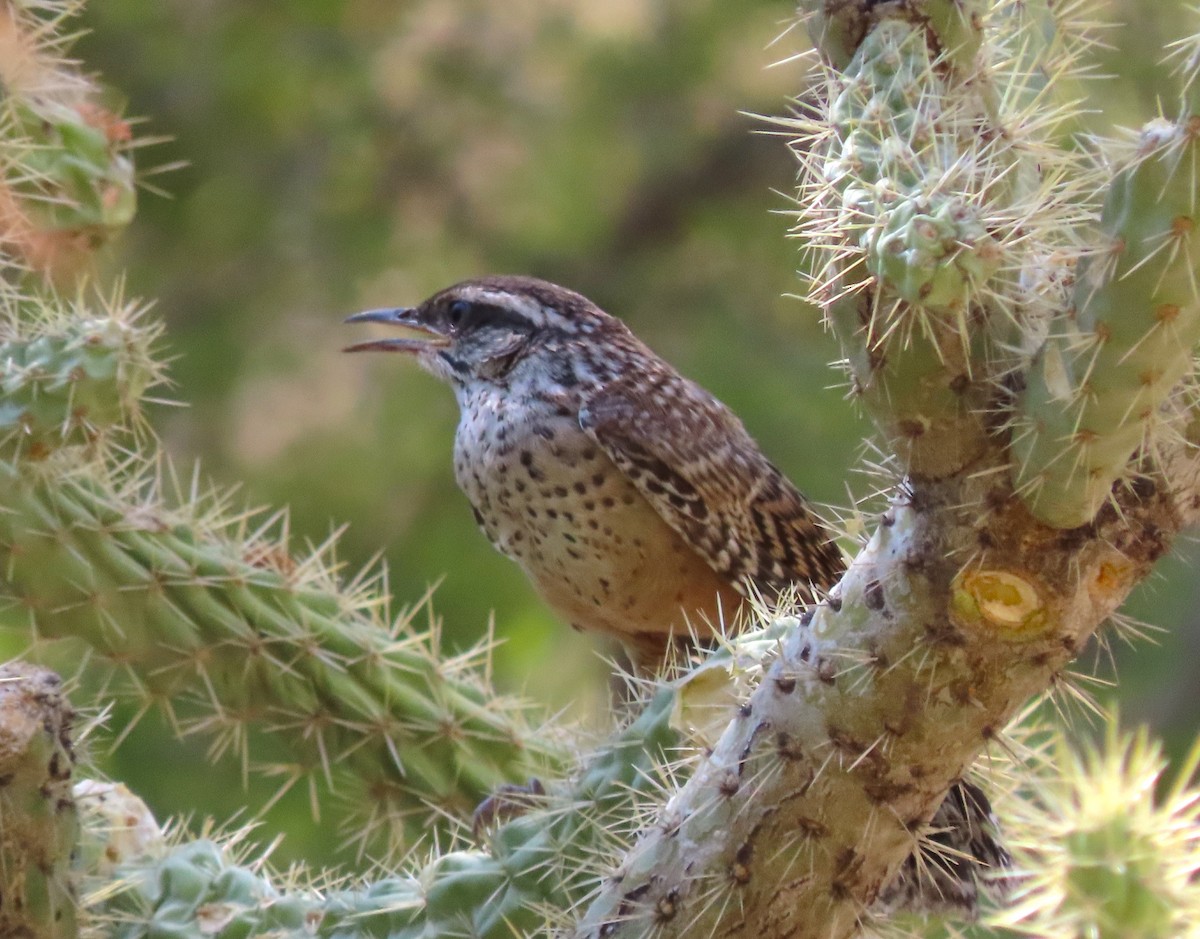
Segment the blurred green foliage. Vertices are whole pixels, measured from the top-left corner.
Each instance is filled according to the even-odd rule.
[[[342,551],[348,570],[362,566],[383,546],[397,603],[413,602],[440,579],[435,601],[451,648],[474,642],[496,614],[498,682],[585,715],[605,706],[606,690],[595,643],[555,624],[513,565],[489,548],[452,480],[449,452],[457,413],[449,391],[404,362],[340,356],[344,315],[366,307],[411,303],[458,279],[489,272],[533,273],[578,289],[626,320],[649,344],[736,409],[772,458],[813,498],[842,505],[873,488],[870,478],[854,472],[868,427],[842,399],[840,374],[826,367],[839,354],[814,311],[795,298],[797,244],[785,239],[794,164],[784,141],[746,113],[780,114],[804,85],[801,30],[785,31],[793,9],[783,0],[509,0],[299,0],[286,4],[231,0],[104,0],[88,7],[79,56],[127,99],[127,113],[150,116],[142,132],[173,139],[141,153],[141,170],[186,161],[186,167],[147,179],[172,197],[143,199],[137,221],[109,264],[128,271],[129,293],[157,299],[175,360],[171,396],[190,405],[152,415],[180,465],[199,459],[216,480],[242,481],[248,502],[292,505],[294,534],[316,540],[348,521]],[[1197,718],[1200,657],[1194,546],[1184,546],[1132,612],[1165,630],[1157,648],[1117,649],[1126,719],[1150,718],[1169,739],[1190,740]],[[1127,1],[1107,11],[1135,25],[1110,31],[1099,69],[1117,76],[1093,95],[1104,107],[1096,121],[1133,124],[1152,114],[1168,80],[1154,63],[1171,37],[1175,4]],[[178,775],[150,794],[168,812],[190,804]],[[147,759],[153,747],[133,740],[125,760]]]

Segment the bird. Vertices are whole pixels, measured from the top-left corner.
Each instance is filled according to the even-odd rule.
[[[651,672],[671,650],[674,638],[730,628],[740,621],[751,597],[773,601],[793,591],[806,604],[838,580],[844,567],[841,550],[808,501],[761,450],[731,410],[648,348],[624,323],[573,291],[530,277],[496,276],[466,281],[443,290],[416,307],[373,310],[350,317],[350,322],[377,322],[405,328],[406,336],[360,342],[348,351],[407,352],[426,371],[451,384],[461,412],[454,444],[454,477],[471,504],[478,525],[497,549],[518,563],[549,608],[574,628],[618,639],[637,668]]]
[[[402,353],[453,389],[460,413],[453,449],[454,478],[472,506],[475,520],[494,546],[518,564],[551,610],[576,629],[608,635],[623,645],[636,671],[654,672],[683,644],[738,629],[755,600],[811,606],[839,580],[847,565],[833,533],[795,485],[767,458],[736,415],[708,391],[684,376],[635,336],[626,324],[578,293],[532,276],[500,275],[467,280],[441,290],[416,306],[374,309],[347,317],[349,323],[378,323],[401,329],[401,335],[358,342],[344,350]],[[995,827],[986,798],[977,787],[960,780],[931,822],[943,847],[909,861],[883,897],[910,908],[974,909],[977,868],[962,858],[976,858],[982,866],[1006,866],[1007,854],[991,834]]]

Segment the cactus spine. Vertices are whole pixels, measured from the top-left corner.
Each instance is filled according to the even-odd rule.
[[[488,833],[488,849],[458,849],[413,863],[409,874],[383,877],[360,887],[320,890],[278,886],[262,872],[249,869],[212,841],[200,840],[133,857],[117,874],[126,878],[123,889],[111,893],[91,915],[111,936],[134,939],[159,935],[232,937],[256,935],[351,937],[366,939],[414,939],[418,937],[468,935],[482,939],[508,939],[515,935],[531,935],[587,897],[602,860],[612,852],[615,832],[628,827],[645,792],[660,784],[658,770],[678,738],[669,725],[676,695],[668,689],[655,697],[636,720],[586,762],[571,780],[553,787],[519,817],[501,823]]]
[[[421,632],[407,616],[389,620],[379,578],[367,574],[343,584],[331,546],[297,557],[286,540],[286,518],[258,519],[232,511],[227,499],[191,490],[171,499],[161,479],[168,474],[139,408],[144,392],[162,379],[155,345],[161,327],[119,296],[92,298],[82,291],[69,303],[45,281],[67,279],[132,213],[131,141],[124,122],[92,104],[96,90],[62,59],[57,36],[71,3],[0,4],[0,83],[0,125],[6,149],[0,167],[0,276],[0,483],[0,624],[42,639],[72,638],[87,643],[111,671],[109,688],[163,711],[175,725],[211,735],[214,753],[270,759],[282,773],[281,786],[308,783],[316,797],[336,791],[339,800],[328,800],[361,850],[376,856],[394,856],[438,811],[467,812],[501,783],[520,780],[564,759],[562,746],[532,732],[520,702],[494,694],[483,680],[478,656],[442,660],[433,632]]]
[[[1193,169],[1197,159],[1200,111],[1185,100],[1181,116],[1175,121],[1156,120],[1143,127],[1133,153],[1118,158],[1101,214],[1099,240],[1079,266],[1070,303],[1050,323],[1050,336],[1032,361],[1014,422],[1013,447],[1017,480],[1036,515],[1055,527],[1070,528],[1088,523],[1110,496],[1114,481],[1134,471],[1129,462],[1140,449],[1147,459],[1155,459],[1159,440],[1178,419],[1178,408],[1168,407],[1181,379],[1191,374],[1193,349],[1200,338],[1200,235],[1195,234],[1196,204]]]

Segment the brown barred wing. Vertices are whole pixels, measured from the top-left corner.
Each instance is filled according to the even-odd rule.
[[[763,454],[737,417],[707,391],[666,369],[623,376],[597,390],[580,408],[580,424],[670,526],[689,542],[699,555],[746,596],[756,591],[770,598],[795,585],[809,598],[812,587],[824,591],[839,579],[844,568],[842,554],[806,499]]]

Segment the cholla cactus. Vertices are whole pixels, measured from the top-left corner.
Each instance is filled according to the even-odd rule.
[[[171,845],[155,840],[143,842],[117,866],[118,890],[107,887],[92,911],[92,920],[105,936],[138,937],[161,934],[187,936],[214,935],[350,936],[402,939],[432,936],[468,936],[491,939],[534,934],[586,899],[593,889],[602,858],[610,858],[635,816],[638,799],[662,783],[657,772],[677,738],[669,723],[676,696],[665,691],[654,698],[638,718],[592,756],[572,779],[524,802],[524,815],[490,827],[485,851],[471,845],[409,860],[407,873],[381,876],[369,883],[326,883],[294,873],[278,878],[244,864],[245,851],[204,839]]]
[[[142,310],[117,298],[103,304],[101,312],[84,302],[67,303],[31,297],[19,305],[0,301],[0,315],[8,321],[1,327],[8,336],[0,351],[4,362],[0,382],[4,397],[0,415],[0,454],[14,465],[44,459],[62,447],[97,447],[109,431],[139,426],[140,398],[148,387],[160,382],[160,367],[151,352],[159,331],[157,324],[139,321]]]
[[[1086,5],[971,0],[881,3],[804,3],[824,80],[821,100],[792,123],[802,164],[799,235],[815,257],[812,289],[844,349],[853,391],[869,412],[904,478],[887,513],[830,598],[787,641],[733,721],[588,912],[578,935],[691,934],[841,936],[859,929],[902,858],[922,839],[938,795],[997,735],[1030,694],[1043,690],[1167,547],[1172,534],[1195,515],[1196,452],[1188,440],[1196,260],[1192,238],[1194,117],[1189,103],[1149,129],[1140,152],[1102,146],[1093,160],[1071,133],[1079,112],[1059,78],[1078,78],[1088,30]]]
[[[1049,523],[1066,529],[1087,523],[1109,498],[1115,480],[1127,474],[1132,456],[1141,449],[1152,460],[1178,430],[1180,406],[1170,406],[1182,379],[1192,373],[1192,351],[1200,335],[1200,238],[1194,234],[1196,203],[1192,176],[1200,133],[1200,116],[1186,99],[1177,120],[1155,120],[1142,129],[1134,147],[1104,154],[1116,169],[1102,210],[1100,242],[1079,265],[1069,305],[1051,319],[1049,339],[1036,351],[1014,423],[1013,456],[1017,463],[1017,478],[1034,510]],[[1128,314],[1133,307],[1141,311],[1140,318]]]
[[[1038,783],[1013,800],[1010,810],[1021,882],[1010,907],[991,916],[992,925],[1048,939],[1095,937],[1099,939],[1163,939],[1196,935],[1200,916],[1200,890],[1195,879],[1200,866],[1200,794],[1192,779],[1200,759],[1199,739],[1169,787],[1162,782],[1165,761],[1160,748],[1142,732],[1121,736],[1114,719],[1102,747],[1087,745],[1080,753],[1059,739],[1043,746],[1046,762],[1034,776]]]
[[[167,930],[173,935],[477,936],[502,938],[530,933],[561,920],[563,910],[587,896],[591,881],[604,873],[597,861],[653,782],[662,747],[677,742],[669,726],[680,697],[663,693],[609,746],[597,753],[574,782],[530,802],[527,815],[493,829],[486,852],[472,847],[412,861],[407,873],[363,883],[325,883],[302,873],[272,874],[267,865],[248,862],[244,834],[182,842],[162,834],[137,798],[120,787],[81,785],[78,796],[85,826],[83,885],[95,889],[88,920],[103,935],[136,937]],[[1101,746],[1076,750],[1058,727],[1026,722],[1012,731],[1022,759],[1010,767],[1002,804],[1017,857],[1013,900],[968,931],[976,939],[995,930],[1066,939],[1091,936],[1167,939],[1189,935],[1200,906],[1194,879],[1198,858],[1200,792],[1191,778],[1200,753],[1199,742],[1170,788],[1161,788],[1162,753],[1141,734],[1123,737],[1112,729]],[[879,935],[895,939],[927,935],[927,928],[910,920],[879,926]]]
[[[55,277],[70,274],[132,220],[136,204],[133,165],[128,153],[133,139],[128,125],[97,102],[94,87],[64,57],[70,34],[65,24],[78,5],[70,2],[28,3],[6,0],[0,4],[0,131],[5,137],[5,153],[0,162],[0,243],[5,249],[4,265]]]
[[[174,494],[138,402],[162,376],[154,351],[157,326],[132,303],[63,288],[70,276],[133,212],[127,124],[90,106],[92,87],[65,63],[60,37],[69,2],[0,0],[0,623],[40,639],[72,638],[94,652],[87,675],[213,740],[213,757],[238,756],[249,774],[264,751],[285,781],[366,804],[374,815],[343,820],[367,853],[397,857],[408,813],[461,816],[499,784],[546,777],[481,816],[483,834],[415,859],[368,884],[278,877],[212,841],[163,842],[138,808],[140,839],[115,837],[112,806],[127,806],[118,790],[93,788],[80,865],[69,866],[72,814],[47,812],[44,786],[0,808],[44,825],[56,849],[35,862],[22,912],[44,935],[70,935],[69,898],[82,877],[89,929],[101,935],[513,935],[560,925],[578,935],[846,936],[878,925],[872,905],[918,846],[956,856],[929,824],[944,795],[1030,698],[1043,692],[1200,509],[1200,460],[1191,441],[1196,300],[1193,233],[1196,39],[1177,49],[1187,96],[1178,111],[1147,126],[1133,149],[1101,145],[1094,160],[1074,140],[1075,106],[1061,88],[1078,73],[1087,42],[1084,4],[994,0],[842,0],[808,4],[825,97],[791,127],[804,162],[802,235],[816,257],[813,289],[843,347],[854,387],[904,476],[877,528],[831,596],[652,695],[640,715],[572,772],[570,749],[552,731],[533,731],[469,658],[447,662],[410,616],[389,617],[377,577],[343,583],[328,546],[298,557],[287,542],[285,517],[256,521],[196,487]],[[1085,785],[1043,802],[1065,820],[1057,846],[1035,842],[1021,857],[1019,902],[1000,922],[1049,935],[1166,935],[1193,906],[1194,795],[1178,789],[1159,816],[1132,815],[1123,834],[1085,805]],[[1131,770],[1101,793],[1145,784],[1151,763],[1136,746],[1122,760]],[[1082,760],[1089,777],[1116,779],[1098,759]],[[1166,893],[1148,892],[1145,871],[1163,871]],[[5,871],[23,862],[18,846],[2,844]],[[695,701],[718,702],[697,718]]]

